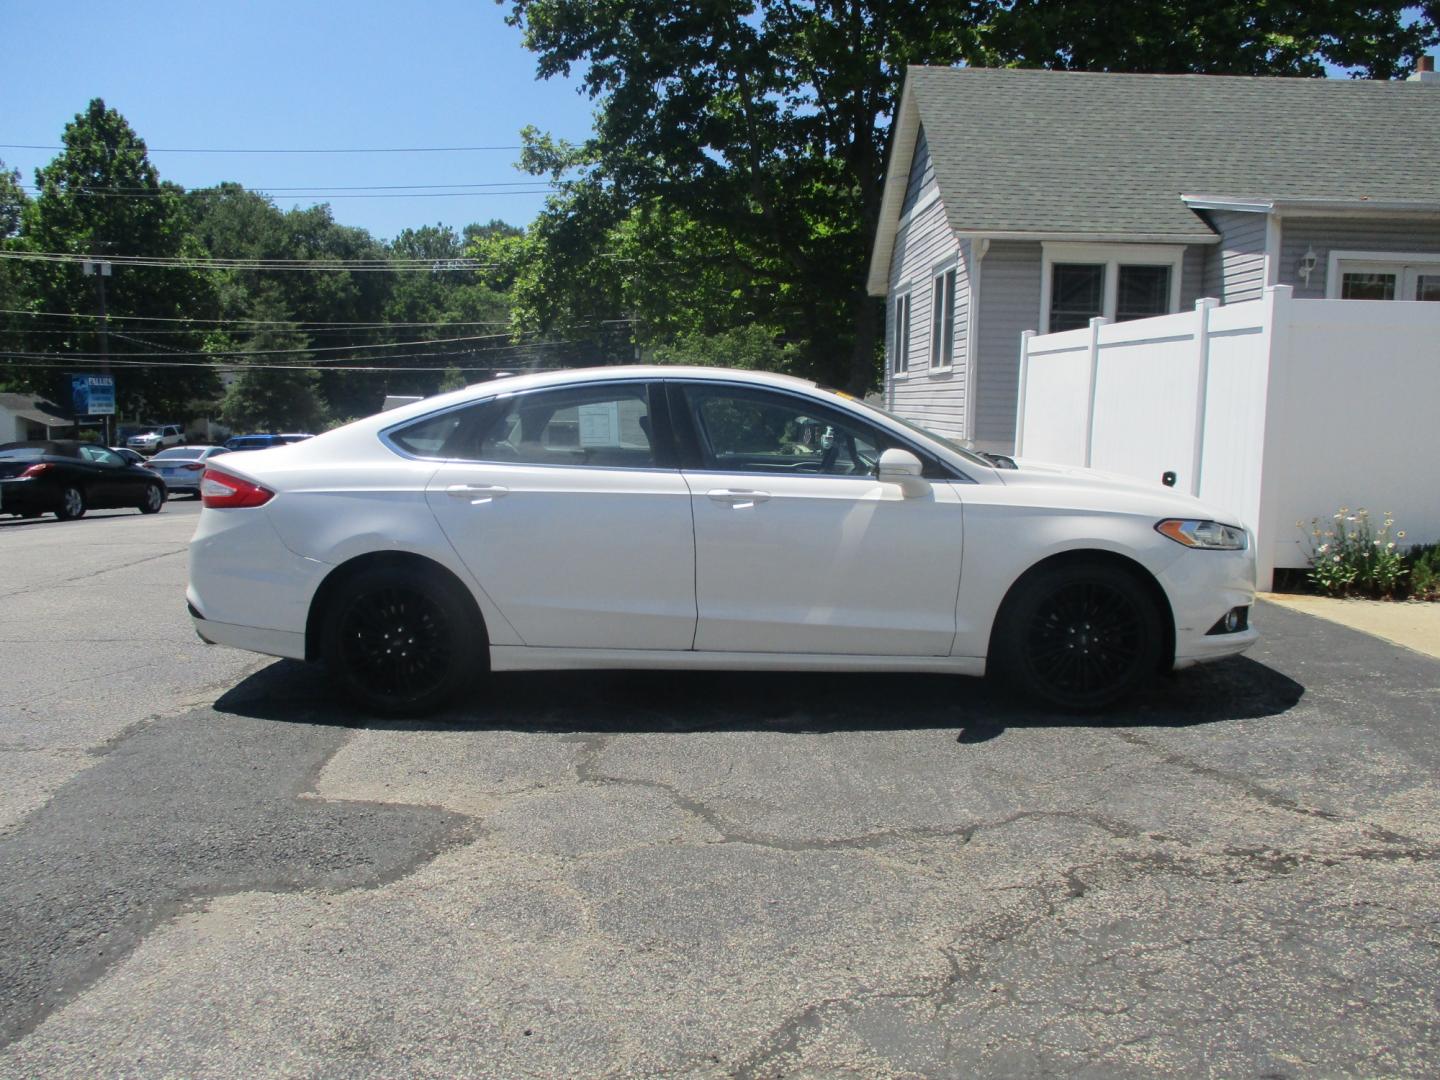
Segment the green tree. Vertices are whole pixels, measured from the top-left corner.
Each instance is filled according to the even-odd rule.
[[[259,317],[269,320],[269,325],[257,328],[245,343],[237,347],[229,340],[211,341],[211,350],[228,355],[238,352],[245,361],[231,381],[222,401],[221,416],[236,431],[316,431],[324,428],[328,411],[320,393],[320,374],[313,369],[314,356],[308,352],[309,338],[292,323],[285,323],[280,307],[272,303],[255,309]]]
[[[145,144],[120,114],[97,98],[65,128],[62,138],[64,149],[50,164],[36,171],[37,196],[24,209],[18,246],[24,250],[98,256],[117,255],[181,258],[203,254],[186,233],[179,188],[162,182],[147,155]],[[108,342],[115,369],[118,404],[123,413],[161,419],[179,418],[189,402],[214,396],[219,391],[214,372],[205,366],[174,368],[152,363],[171,350],[196,349],[201,339],[172,336],[160,344],[121,316],[182,317],[212,305],[211,283],[203,271],[174,267],[117,266],[105,283],[108,310],[116,316]],[[83,276],[79,264],[63,262],[25,262],[20,286],[33,310],[95,313],[97,278]],[[53,353],[61,360],[69,353],[99,354],[99,331],[94,323],[77,321],[68,335],[32,336],[29,351]],[[64,390],[64,373],[33,368],[28,382],[54,396]]]
[[[531,330],[596,318],[636,316],[637,340],[683,322],[684,296],[729,298],[719,311],[735,325],[752,317],[793,345],[796,369],[862,392],[876,379],[880,309],[864,292],[864,269],[881,199],[885,142],[906,65],[962,62],[1127,71],[1242,71],[1259,74],[1312,74],[1335,62],[1379,78],[1405,72],[1422,46],[1435,40],[1436,4],[1415,12],[1396,2],[1358,6],[1327,2],[1299,5],[1247,0],[1146,2],[1124,7],[1054,0],[994,0],[963,4],[940,0],[631,0],[509,0],[510,22],[522,28],[541,78],[578,71],[581,85],[597,106],[595,135],[579,147],[530,131],[522,166],[562,182],[517,255],[515,318]],[[629,231],[647,235],[656,223],[683,230],[666,245],[665,265],[619,262],[617,245]]]
[[[31,320],[24,316],[9,313],[24,310],[26,297],[21,287],[20,268],[12,261],[0,259],[0,390],[10,389],[13,384],[18,384],[14,364],[4,354],[22,349],[25,344],[24,330]],[[19,170],[10,170],[0,160],[0,252],[10,248],[19,231],[26,207],[29,201],[20,184]]]

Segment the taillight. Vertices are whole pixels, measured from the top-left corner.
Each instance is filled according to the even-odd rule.
[[[240,508],[261,506],[272,498],[275,493],[267,488],[213,468],[206,468],[200,484],[200,491],[203,506],[209,508]]]
[[[189,471],[198,471],[204,469],[205,467],[202,463],[194,462],[185,464],[183,468]]]
[[[52,464],[42,462],[30,466],[23,471],[20,475],[23,477],[34,477],[42,474],[52,468]]]

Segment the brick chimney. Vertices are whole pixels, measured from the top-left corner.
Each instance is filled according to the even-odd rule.
[[[1428,55],[1421,55],[1417,60],[1415,70],[1406,81],[1419,83],[1423,85],[1433,85],[1440,86],[1440,75],[1435,72],[1435,57]]]

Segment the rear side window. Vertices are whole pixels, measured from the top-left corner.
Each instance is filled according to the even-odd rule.
[[[648,391],[644,383],[560,388],[513,395],[421,420],[388,436],[398,448],[418,456],[482,462],[612,468],[648,468],[656,465]]]

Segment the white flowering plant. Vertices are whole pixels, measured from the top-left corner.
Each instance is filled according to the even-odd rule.
[[[1391,534],[1395,519],[1387,510],[1378,531],[1364,507],[1352,512],[1348,507],[1342,507],[1330,520],[1312,519],[1309,529],[1310,545],[1308,581],[1319,593],[1333,596],[1362,595],[1376,597],[1392,597],[1403,584],[1408,572],[1405,559],[1396,544],[1406,536],[1403,530]]]

